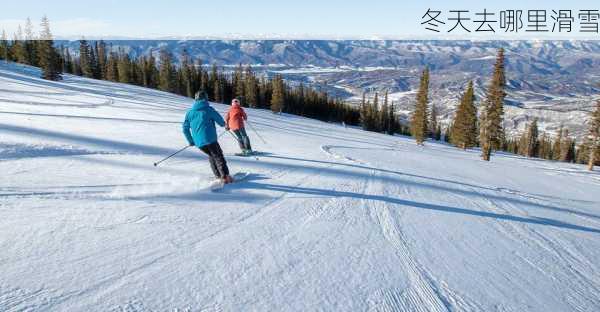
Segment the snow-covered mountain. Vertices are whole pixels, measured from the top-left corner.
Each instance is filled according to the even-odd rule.
[[[480,62],[492,59],[498,48],[502,47],[514,53],[511,70],[517,74],[537,73],[547,74],[558,69],[575,73],[583,69],[594,72],[594,66],[599,66],[600,41],[526,41],[420,40],[234,40],[109,40],[115,49],[122,48],[133,55],[140,55],[152,52],[157,53],[160,48],[166,48],[178,56],[185,50],[190,54],[209,63],[224,65],[250,64],[279,65],[294,67],[312,66],[325,67],[343,66],[362,67],[408,67],[429,65],[434,69],[460,68],[470,71],[481,71]],[[78,41],[57,41],[58,44],[69,46],[76,54],[78,47]]]
[[[248,179],[213,193],[208,189],[211,173],[205,156],[194,147],[154,168],[152,163],[185,145],[180,122],[191,103],[189,99],[149,89],[66,75],[63,82],[41,81],[37,69],[0,62],[0,311],[310,311],[596,311],[600,309],[600,172],[587,172],[583,166],[498,154],[489,162],[480,161],[478,150],[464,151],[429,141],[424,147],[416,146],[411,138],[372,133],[304,118],[248,109],[249,121],[267,142],[263,142],[250,130],[254,148],[263,153],[257,158],[234,157],[239,147],[228,134],[219,138],[232,172],[250,172]],[[216,109],[223,114],[228,106],[215,104]]]
[[[443,123],[447,124],[451,118],[461,93],[468,80],[474,80],[477,93],[481,101],[490,78],[496,52],[499,47],[506,48],[507,66],[507,76],[509,84],[508,105],[505,126],[509,134],[519,134],[535,116],[539,119],[541,128],[553,134],[563,123],[577,138],[582,138],[586,131],[585,122],[596,98],[600,97],[600,41],[439,41],[383,40],[379,41],[361,40],[130,40],[110,41],[114,49],[122,48],[133,55],[156,53],[164,46],[178,56],[185,50],[196,58],[208,63],[234,66],[240,63],[255,65],[256,69],[270,74],[281,73],[289,80],[307,83],[353,102],[357,102],[363,92],[389,91],[397,103],[400,116],[406,118],[414,105],[413,91],[418,86],[419,72],[428,64],[432,70],[431,83],[432,103],[440,107]],[[78,41],[61,41],[73,50],[77,51]]]

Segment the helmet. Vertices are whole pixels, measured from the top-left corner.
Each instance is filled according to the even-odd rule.
[[[208,97],[205,91],[204,90],[200,90],[195,93],[195,99],[198,100],[208,100]]]

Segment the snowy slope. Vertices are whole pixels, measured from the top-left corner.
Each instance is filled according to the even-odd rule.
[[[207,189],[211,173],[204,155],[193,148],[155,168],[151,163],[185,145],[179,126],[190,99],[142,88],[69,76],[59,83],[37,80],[37,70],[12,64],[0,64],[0,311],[163,311],[167,310],[222,311],[599,311],[600,302],[600,173],[585,171],[582,166],[526,159],[510,155],[496,155],[490,163],[479,161],[478,151],[462,151],[432,142],[418,148],[410,138],[385,136],[292,116],[276,116],[266,111],[248,110],[249,118],[269,144],[264,144],[250,131],[255,148],[266,153],[257,159],[233,156],[238,147],[227,133],[220,139],[232,172],[250,171],[250,178],[214,194]],[[228,107],[214,104],[222,114]]]

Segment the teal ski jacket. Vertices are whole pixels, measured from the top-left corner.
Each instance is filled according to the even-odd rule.
[[[195,101],[191,109],[186,114],[182,126],[185,137],[190,145],[194,145],[200,147],[213,143],[217,141],[217,135],[215,126],[215,122],[222,127],[225,125],[224,119],[222,117],[214,108],[209,105],[208,101],[203,99]]]

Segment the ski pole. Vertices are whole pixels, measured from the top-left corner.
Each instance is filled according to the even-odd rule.
[[[239,141],[238,137],[230,130],[225,131],[227,132],[237,141]]]
[[[165,158],[164,158],[159,161],[154,163],[155,168],[158,164],[159,164],[175,155],[183,151],[192,145],[188,145],[184,147],[170,155]]]
[[[262,140],[264,144],[268,144],[262,137],[258,132],[252,125],[249,121],[246,120],[246,122],[257,136]]]

